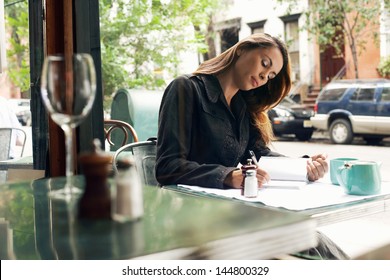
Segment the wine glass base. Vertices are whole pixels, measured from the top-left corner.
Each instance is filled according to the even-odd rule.
[[[82,193],[81,189],[78,188],[73,186],[69,186],[71,187],[66,187],[62,189],[56,190],[52,190],[49,194],[49,196],[53,199],[55,199],[69,201],[73,199],[78,198],[81,194]]]

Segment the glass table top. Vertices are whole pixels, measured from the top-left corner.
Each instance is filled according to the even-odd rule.
[[[78,203],[77,199],[70,203],[51,199],[48,195],[48,191],[63,186],[66,178],[54,178],[0,185],[0,211],[1,259],[128,259],[181,248],[196,248],[206,253],[205,258],[270,258],[275,255],[293,252],[315,245],[315,223],[305,215],[264,208],[251,207],[238,203],[194,196],[155,187],[145,186],[143,190],[144,202],[144,216],[139,221],[121,223],[108,219],[79,219],[77,215]],[[74,182],[83,189],[84,181],[83,176],[74,176]],[[259,247],[253,253],[245,248]],[[232,246],[232,242],[237,242],[237,246]],[[241,250],[234,248],[241,246]]]

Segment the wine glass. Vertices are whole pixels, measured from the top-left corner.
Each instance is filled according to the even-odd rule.
[[[43,102],[53,121],[61,127],[65,134],[66,158],[66,183],[64,188],[50,192],[50,195],[55,198],[69,200],[75,195],[81,193],[81,190],[72,185],[72,177],[74,173],[74,159],[73,148],[74,130],[85,118],[91,110],[95,98],[96,86],[96,75],[93,60],[89,54],[78,53],[69,56],[63,55],[50,55],[46,57],[43,66],[41,77],[41,94]]]

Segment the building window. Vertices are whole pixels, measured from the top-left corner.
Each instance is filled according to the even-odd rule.
[[[238,29],[234,28],[228,28],[230,29],[225,29],[220,31],[221,39],[221,52],[223,52],[225,51],[234,45],[238,42]]]
[[[286,38],[286,42],[288,46],[289,53],[291,61],[292,70],[295,76],[295,80],[300,80],[299,69],[300,69],[299,50],[299,32],[298,23],[297,21],[295,22],[289,22],[285,24]]]
[[[248,23],[246,24],[251,28],[251,32],[252,34],[259,33],[264,33],[264,27],[266,20],[261,20],[263,21],[260,21]]]
[[[236,18],[218,23],[215,25],[214,30],[219,32],[220,36],[220,51],[221,53],[228,49],[238,42],[239,38],[239,33],[241,25],[241,18]]]
[[[291,65],[293,80],[300,80],[300,67],[299,36],[299,28],[298,21],[301,14],[297,14],[293,15],[287,16],[281,18],[284,23],[285,31],[285,41],[287,45],[291,61]]]

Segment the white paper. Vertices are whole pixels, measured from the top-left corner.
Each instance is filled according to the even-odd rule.
[[[258,202],[268,206],[278,207],[293,210],[304,210],[356,201],[363,200],[367,198],[386,194],[390,194],[390,182],[382,182],[382,189],[380,194],[365,196],[349,195],[345,193],[343,188],[324,181],[312,182],[298,188],[262,188],[260,189],[256,198],[246,198],[241,195],[241,189],[226,189],[226,190],[211,188],[206,188],[197,186],[179,185],[180,186],[196,192],[201,192],[218,196],[237,199],[245,201]]]
[[[278,180],[271,180],[267,183],[262,185],[263,188],[271,188],[290,189],[300,189],[308,184],[307,183],[306,181],[296,181]]]
[[[270,176],[271,180],[275,180],[278,181],[282,180],[295,181],[307,181],[307,164],[308,158],[300,158],[278,157],[261,157],[258,163],[259,168],[265,170]]]

